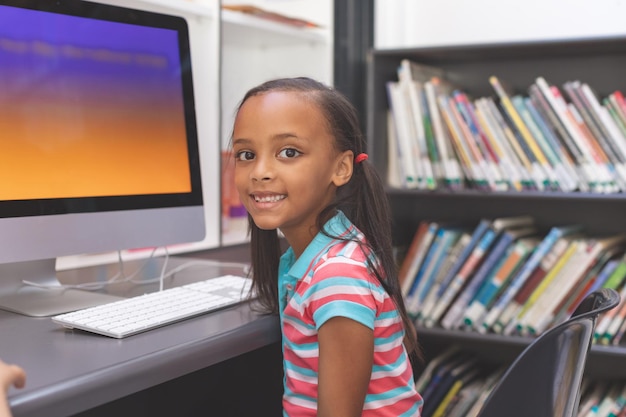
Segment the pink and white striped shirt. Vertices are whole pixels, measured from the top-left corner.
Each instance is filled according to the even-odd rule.
[[[362,244],[365,236],[340,212],[325,225],[326,232],[341,239],[331,238],[322,233],[317,235],[297,260],[291,247],[282,255],[279,270],[279,293],[285,375],[283,403],[284,416],[304,417],[316,415],[317,405],[318,363],[319,356],[318,335],[319,327],[332,317],[348,317],[374,330],[374,360],[371,377],[364,405],[363,416],[419,416],[423,400],[415,389],[412,368],[403,344],[404,332],[402,321],[396,306],[367,265],[368,257],[375,262],[374,255]],[[347,237],[358,242],[342,240]]]

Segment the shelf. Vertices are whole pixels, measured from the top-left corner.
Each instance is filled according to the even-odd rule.
[[[221,10],[223,39],[226,44],[242,46],[252,48],[263,47],[296,45],[305,43],[314,44],[323,44],[329,42],[327,33],[322,29],[308,29],[293,27],[242,13],[229,10]]]
[[[397,69],[403,59],[407,58],[416,62],[442,68],[446,78],[473,98],[485,96],[498,97],[489,82],[489,76],[497,75],[514,94],[526,94],[530,85],[540,76],[556,86],[577,79],[589,84],[598,96],[605,96],[616,90],[626,91],[626,81],[622,73],[626,63],[626,36],[619,37],[430,47],[370,51],[367,62],[367,122],[368,155],[381,176],[385,177],[388,169],[387,120],[389,106],[386,82],[398,80]],[[494,219],[500,217],[529,215],[534,218],[539,231],[546,232],[553,226],[580,224],[587,236],[600,236],[626,232],[626,193],[605,194],[582,192],[494,192],[469,189],[456,191],[448,190],[427,191],[386,187],[386,193],[391,204],[394,245],[409,246],[419,222],[427,220],[473,227],[482,219]],[[426,360],[433,358],[450,345],[456,345],[474,352],[479,358],[491,364],[509,364],[532,342],[532,338],[418,327],[418,338],[423,347]],[[626,345],[615,346],[592,345],[587,359],[586,374],[595,378],[624,379],[626,366]]]
[[[581,224],[589,235],[606,235],[621,231],[626,231],[626,194],[606,194],[547,192],[484,192],[472,190],[451,192],[443,191],[424,191],[387,188],[387,194],[391,202],[394,231],[394,241],[398,244],[408,244],[420,220],[429,219],[460,224],[468,226],[475,226],[481,218],[494,218],[506,216],[532,215],[539,230],[546,231],[553,226],[572,224]]]
[[[481,334],[473,332],[453,331],[440,328],[431,328],[417,327],[418,339],[423,346],[427,360],[441,352],[442,347],[456,344],[473,353],[482,361],[486,363],[497,364],[510,363],[532,342],[533,338],[516,336],[506,336],[494,334]],[[623,371],[626,367],[626,346],[612,346],[592,345],[587,360],[586,371],[590,376],[598,378],[623,378]]]
[[[135,0],[141,3],[160,6],[175,11],[180,11],[200,16],[208,17],[215,16],[216,12],[212,6],[191,0]]]

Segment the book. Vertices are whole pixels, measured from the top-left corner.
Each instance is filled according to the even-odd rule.
[[[434,325],[436,321],[433,317],[434,311],[439,305],[439,301],[444,294],[445,294],[450,283],[461,268],[491,223],[490,219],[481,219],[475,227],[472,232],[470,241],[459,254],[457,259],[451,267],[433,294],[433,302],[425,305],[422,311],[423,316],[421,321],[426,327],[430,327]]]
[[[477,118],[473,103],[471,103],[466,94],[462,91],[458,89],[452,92],[452,99],[456,104],[461,120],[467,128],[466,136],[468,140],[476,143],[477,147],[481,154],[485,170],[490,172],[491,176],[495,181],[495,191],[505,191],[510,188],[510,184],[506,177],[502,174],[498,156],[482,128]]]
[[[504,255],[508,249],[518,239],[529,236],[536,233],[536,228],[532,226],[512,229],[505,229],[497,236],[495,242],[478,269],[468,280],[462,291],[450,307],[445,315],[441,320],[442,327],[449,329],[460,327],[463,323],[463,315],[472,299],[490,276],[490,274],[504,258]]]
[[[419,156],[417,144],[415,140],[415,129],[411,117],[412,117],[408,101],[404,89],[400,83],[395,81],[388,81],[386,85],[390,105],[390,109],[394,119],[394,125],[396,129],[397,146],[403,173],[404,173],[403,183],[406,188],[417,188],[419,183],[420,174],[416,162],[419,161]]]
[[[587,141],[575,122],[570,112],[561,97],[558,89],[554,86],[549,85],[543,77],[537,77],[535,83],[552,108],[564,127],[567,133],[580,152],[581,162],[588,173],[588,178],[593,179],[589,187],[593,190],[601,192],[611,190],[610,177],[599,162],[597,154]]]
[[[532,84],[528,90],[531,102],[540,115],[547,121],[547,126],[550,127],[554,135],[561,144],[562,149],[566,151],[570,158],[574,162],[578,173],[579,181],[578,186],[581,191],[588,191],[595,181],[594,175],[583,154],[571,137],[557,114],[540,89],[537,84]]]
[[[482,327],[482,321],[487,312],[502,289],[505,288],[516,272],[536,247],[540,241],[537,237],[529,237],[517,240],[511,248],[503,263],[496,271],[488,283],[481,288],[464,313],[463,322],[465,326],[479,331]]]
[[[517,330],[517,318],[518,314],[522,313],[522,309],[536,289],[544,280],[549,272],[556,273],[553,269],[557,262],[562,259],[565,252],[573,240],[583,237],[579,234],[571,234],[559,238],[553,246],[543,258],[528,278],[515,295],[497,322],[498,328],[505,334],[510,334]]]
[[[557,308],[561,302],[575,285],[582,279],[600,258],[604,252],[617,245],[623,245],[626,240],[626,235],[621,234],[611,236],[588,239],[581,247],[585,251],[578,251],[561,274],[556,277],[539,300],[533,314],[529,312],[528,328],[531,333],[536,335],[542,333],[554,319],[558,313]]]
[[[621,287],[620,291],[619,289],[620,300],[617,307],[607,311],[602,315],[598,318],[594,332],[594,340],[601,343],[603,338],[607,338],[606,339],[603,344],[608,344],[615,333],[614,332],[618,330],[621,322],[617,324],[617,328],[613,329],[613,334],[607,334],[607,332],[612,323],[614,318],[618,316],[622,307],[624,303],[624,299],[626,292],[626,285]]]
[[[536,140],[533,136],[512,102],[509,94],[497,76],[490,76],[489,81],[496,93],[500,101],[501,106],[503,110],[502,114],[511,121],[511,124],[519,134],[518,138],[521,147],[527,149],[526,154],[531,162],[535,162],[538,166],[533,169],[540,171],[545,175],[542,182],[545,186],[551,187],[550,168],[545,156],[539,147]]]
[[[410,244],[404,257],[398,272],[398,277],[401,288],[402,295],[406,296],[412,283],[412,278],[416,275],[421,259],[418,254],[421,248],[422,241],[428,230],[430,223],[429,221],[421,221],[418,225]]]
[[[475,360],[469,360],[455,369],[454,369],[451,375],[452,381],[449,389],[439,403],[431,417],[442,417],[447,416],[453,400],[462,388],[474,380],[479,375],[480,371],[476,364]]]
[[[443,352],[439,354],[429,361],[424,369],[416,380],[415,383],[416,390],[419,392],[424,392],[428,383],[440,365],[459,353],[459,347],[455,345],[449,345]]]
[[[445,291],[440,298],[430,317],[434,322],[438,322],[452,304],[471,276],[478,268],[483,259],[497,237],[503,230],[511,228],[529,226],[533,224],[534,220],[531,216],[514,216],[494,219],[479,240],[462,266],[450,282]]]
[[[605,126],[594,115],[593,110],[585,99],[580,90],[581,82],[577,80],[567,82],[563,84],[563,88],[573,104],[576,108],[588,127],[592,134],[601,145],[601,147],[607,156],[617,172],[617,177],[621,179],[621,184],[622,190],[626,183],[626,171],[624,163],[626,160],[622,159],[620,154],[614,143],[608,138],[609,134]]]
[[[418,248],[415,251],[414,257],[408,260],[410,263],[409,270],[406,272],[407,276],[404,283],[402,291],[405,293],[405,302],[409,302],[410,298],[412,297],[419,282],[418,276],[420,268],[429,250],[439,228],[439,223],[430,221],[432,222],[427,222],[428,226],[423,237],[420,241]],[[414,271],[416,272],[412,275],[409,275]]]
[[[586,249],[586,242],[584,237],[577,237],[569,241],[566,249],[553,266],[533,290],[521,307],[519,313],[506,326],[504,322],[498,321],[498,326],[501,333],[507,332],[511,333],[515,327],[519,333],[524,333],[528,331],[528,327],[534,313],[538,305],[537,301],[542,297],[546,296],[546,290],[559,275],[563,275],[573,269],[574,263],[570,261],[578,255],[578,254]]]
[[[564,174],[564,169],[562,165],[560,154],[558,152],[559,149],[553,147],[537,123],[536,119],[530,111],[524,98],[520,95],[513,95],[510,99],[513,106],[535,141],[538,151],[542,153],[544,162],[542,166],[544,170],[547,174],[550,182],[550,188],[554,190],[572,190],[567,188],[568,178]]]
[[[509,186],[518,191],[522,191],[524,189],[528,179],[524,168],[511,148],[502,130],[490,113],[483,97],[474,101],[476,117],[486,137],[497,156],[499,166],[503,176],[507,179]]]
[[[526,281],[530,275],[539,264],[541,260],[548,252],[560,237],[581,230],[581,225],[568,225],[564,226],[553,226],[539,244],[536,249],[515,275],[508,286],[496,300],[483,321],[481,330],[484,331],[491,329],[506,307]]]
[[[461,234],[461,229],[454,227],[441,226],[438,231],[420,269],[416,278],[419,282],[413,293],[407,301],[407,311],[411,317],[416,317],[422,305],[423,300],[433,284],[436,274],[447,254],[450,247],[452,247]]]
[[[597,339],[599,343],[605,345],[609,345],[613,339],[617,334],[622,324],[626,319],[626,286],[624,286],[620,292],[620,301],[617,307],[612,310],[614,312],[610,318],[606,318],[608,322],[605,329],[603,333],[599,335]]]
[[[447,188],[458,189],[462,187],[462,174],[461,169],[452,149],[450,135],[443,122],[438,103],[438,96],[445,94],[450,87],[445,85],[441,77],[434,76],[429,81],[425,82],[424,87],[428,110],[432,124],[432,133],[435,144],[433,144],[438,150],[439,161],[440,165],[437,167],[440,178]]]
[[[436,275],[433,283],[430,289],[424,298],[422,305],[415,319],[415,323],[419,325],[425,325],[424,318],[428,315],[432,308],[437,302],[438,298],[437,294],[444,280],[451,268],[453,268],[459,257],[467,245],[470,243],[472,236],[468,231],[464,231],[447,253],[445,257],[444,261]]]
[[[602,275],[608,264],[612,261],[616,261],[615,258],[624,254],[624,246],[617,245],[608,249],[602,253],[598,261],[588,271],[578,283],[571,289],[569,293],[558,306],[555,311],[557,312],[553,321],[552,325],[558,324],[570,318],[574,311],[587,295],[592,292],[592,288],[596,287],[599,280],[605,281],[609,274]]]
[[[437,187],[433,166],[431,162],[437,163],[438,157],[438,152],[432,139],[424,118],[425,110],[423,107],[424,103],[423,97],[425,93],[423,85],[431,76],[442,74],[440,69],[420,64],[407,59],[403,59],[398,69],[398,79],[407,99],[413,128],[415,152],[416,162],[416,167],[420,176],[418,180],[418,188],[431,190]]]
[[[558,156],[559,161],[555,167],[555,173],[559,174],[564,183],[562,184],[564,191],[574,191],[579,188],[579,184],[581,179],[569,152],[565,148],[560,140],[559,141],[554,132],[550,127],[548,122],[537,108],[531,99],[527,97],[524,99],[524,103],[530,115],[543,135],[548,144]]]
[[[400,162],[399,149],[397,145],[397,140],[395,122],[391,111],[386,111],[387,127],[387,170],[386,177],[387,183],[390,187],[399,188],[403,188],[405,175]]]

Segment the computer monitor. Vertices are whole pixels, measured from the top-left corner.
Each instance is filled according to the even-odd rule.
[[[59,256],[146,247],[154,247],[202,240],[205,233],[203,202],[188,27],[185,19],[175,16],[77,0],[0,0],[0,308],[32,316],[47,316],[108,301],[107,295],[78,290],[46,290],[23,284],[25,279],[44,284],[57,283],[54,260]]]

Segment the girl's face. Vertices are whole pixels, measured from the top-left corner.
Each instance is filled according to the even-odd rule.
[[[321,210],[331,203],[338,187],[348,182],[352,173],[352,151],[338,152],[334,146],[334,139],[328,131],[327,123],[317,105],[297,92],[269,92],[249,98],[241,107],[235,119],[233,135],[233,148],[235,156],[235,184],[242,202],[260,229],[280,229],[298,256],[317,232],[316,219]]]

